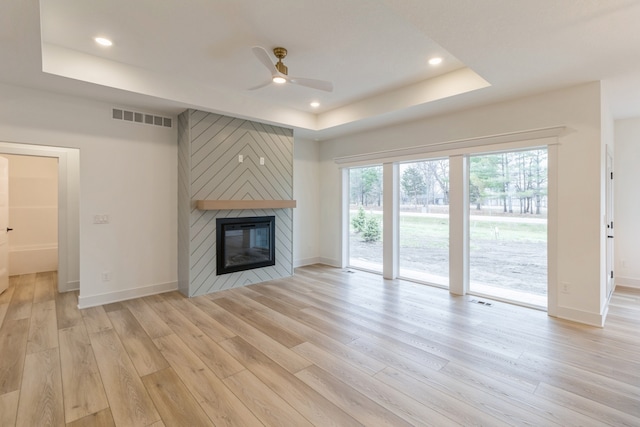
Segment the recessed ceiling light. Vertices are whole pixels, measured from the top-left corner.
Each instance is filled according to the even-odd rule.
[[[112,44],[113,44],[111,40],[101,37],[98,37],[94,38],[95,42],[102,46],[107,46],[105,47],[112,46]]]
[[[274,76],[272,79],[273,82],[278,84],[282,84],[286,82],[286,79],[280,76]]]
[[[310,103],[310,106],[314,108],[316,108],[320,106],[320,103],[316,101],[314,101]]]
[[[443,59],[440,57],[434,57],[430,59],[429,59],[428,63],[431,65],[437,65],[441,63]]]

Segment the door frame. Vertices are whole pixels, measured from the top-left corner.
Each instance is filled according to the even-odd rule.
[[[32,144],[0,141],[0,154],[7,154],[56,158],[58,162],[58,292],[64,292],[78,290],[80,285],[79,276],[79,183],[80,170],[79,161],[79,149],[38,145]]]
[[[8,289],[9,279],[9,238],[8,234],[11,230],[9,226],[10,223],[9,218],[9,160],[3,156],[0,156],[0,243],[0,294]]]
[[[611,147],[607,145],[605,154],[606,158],[605,177],[605,201],[606,231],[606,241],[605,245],[606,259],[605,263],[606,281],[606,299],[609,299],[615,288],[614,263],[614,238],[615,234],[614,227],[614,197],[613,166],[614,156]]]

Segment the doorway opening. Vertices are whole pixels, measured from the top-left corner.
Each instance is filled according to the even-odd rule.
[[[51,158],[57,162],[57,260],[58,292],[64,292],[78,290],[80,286],[79,255],[79,186],[80,164],[79,149],[35,145],[0,141],[0,155],[9,155]]]
[[[8,160],[8,224],[12,231],[8,235],[8,273],[10,276],[57,271],[58,263],[58,158],[3,154],[2,156]]]

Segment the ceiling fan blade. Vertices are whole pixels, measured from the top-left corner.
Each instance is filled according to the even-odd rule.
[[[259,61],[265,65],[271,74],[278,72],[267,51],[263,48],[259,46],[252,47],[252,51]]]
[[[291,83],[296,84],[307,87],[324,91],[331,92],[333,91],[333,84],[332,82],[313,79],[293,77],[289,77],[288,80]]]
[[[256,90],[267,86],[273,82],[270,80],[267,81],[259,85],[250,88],[247,90]]]

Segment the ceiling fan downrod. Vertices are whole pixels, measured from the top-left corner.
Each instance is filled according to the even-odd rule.
[[[281,47],[277,47],[273,49],[274,55],[278,58],[278,62],[275,65],[275,67],[281,74],[288,75],[288,69],[281,60],[286,57],[287,53],[286,49]]]

